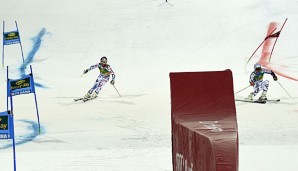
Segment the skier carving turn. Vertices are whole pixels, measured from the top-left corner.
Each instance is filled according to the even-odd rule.
[[[115,74],[110,65],[108,64],[107,63],[107,57],[103,56],[100,60],[100,63],[98,63],[89,67],[89,68],[84,70],[82,74],[86,74],[91,70],[98,68],[100,73],[94,84],[84,97],[83,99],[84,101],[90,99],[96,98],[99,92],[105,84],[109,81],[111,75],[112,77],[110,84],[114,85],[115,83]]]
[[[254,66],[254,71],[251,73],[249,81],[250,85],[253,86],[254,90],[255,91],[251,92],[245,100],[252,101],[253,101],[253,97],[256,96],[262,89],[262,93],[260,97],[259,98],[260,101],[265,100],[267,100],[267,98],[266,96],[269,85],[269,81],[268,80],[264,80],[263,82],[263,77],[265,73],[267,74],[271,74],[273,77],[274,81],[277,81],[278,78],[277,77],[273,71],[271,70],[266,69],[262,68],[260,64],[258,63],[257,62]]]

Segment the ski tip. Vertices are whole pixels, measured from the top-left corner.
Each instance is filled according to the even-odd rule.
[[[254,100],[252,101],[247,100],[235,99],[235,101],[244,102],[250,103],[254,103],[265,104],[267,101]]]
[[[82,98],[78,98],[73,100],[76,102],[84,99]]]

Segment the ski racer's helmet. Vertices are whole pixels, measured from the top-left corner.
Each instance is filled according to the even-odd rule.
[[[257,62],[254,66],[255,73],[256,72],[260,72],[261,70],[261,65],[258,63]]]
[[[101,57],[100,61],[101,63],[106,64],[107,62],[107,57],[103,56],[104,57]]]
[[[258,69],[256,68],[261,68],[261,65],[259,63],[255,63],[257,64],[254,64],[254,70]]]

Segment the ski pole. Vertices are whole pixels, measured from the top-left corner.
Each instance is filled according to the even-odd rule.
[[[83,75],[82,73],[81,77],[85,75],[87,73],[83,72]]]
[[[242,89],[235,93],[236,94],[248,88],[249,87],[251,86],[249,84],[248,86]]]
[[[279,81],[277,81],[284,91],[288,94],[291,99],[292,97],[291,96],[285,89],[281,84]]]
[[[121,97],[120,93],[118,91],[115,86],[114,84],[113,86],[117,92],[120,97]]]

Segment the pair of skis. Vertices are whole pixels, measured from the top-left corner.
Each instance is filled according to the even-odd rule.
[[[251,103],[255,103],[266,104],[267,102],[270,103],[275,103],[280,102],[280,99],[275,99],[261,100],[255,100],[251,101],[249,100],[235,99],[235,101],[246,102]]]
[[[84,102],[92,100],[98,97],[91,97],[89,98],[78,98],[74,99],[75,102],[79,101],[83,101]]]

